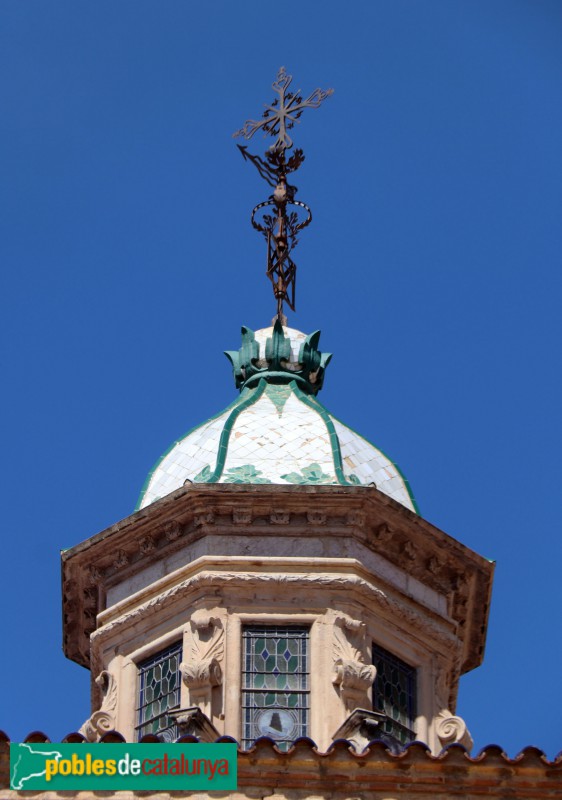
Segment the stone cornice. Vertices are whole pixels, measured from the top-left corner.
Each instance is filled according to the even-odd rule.
[[[440,530],[373,487],[206,484],[185,486],[62,554],[63,582],[64,644],[66,655],[85,666],[89,666],[89,637],[96,628],[96,617],[105,607],[106,589],[144,569],[151,564],[208,535],[233,537],[241,533],[256,536],[255,556],[267,553],[267,538],[282,535],[287,530],[300,537],[312,536],[320,530],[323,538],[350,536],[435,591],[449,598],[449,616],[456,622],[463,647],[461,662],[462,672],[471,669],[482,661],[493,570],[493,565]]]
[[[381,608],[389,615],[406,620],[413,628],[422,629],[444,648],[454,648],[457,641],[453,632],[434,615],[433,620],[426,612],[422,615],[413,603],[399,602],[368,579],[368,573],[353,559],[336,560],[328,559],[249,559],[233,557],[219,560],[203,557],[172,576],[168,576],[145,590],[103,612],[98,619],[99,627],[91,635],[92,641],[119,633],[137,620],[141,620],[151,613],[160,612],[200,588],[204,590],[232,586],[240,587],[250,583],[254,586],[272,586],[287,591],[289,596],[294,596],[294,588],[322,588],[362,594],[373,606]],[[180,578],[181,573],[188,573],[188,577]],[[323,571],[331,567],[333,572]]]

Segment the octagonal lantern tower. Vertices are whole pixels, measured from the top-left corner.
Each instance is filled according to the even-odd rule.
[[[294,309],[296,266],[292,256],[297,234],[310,220],[309,208],[295,199],[296,188],[287,180],[305,158],[300,150],[287,157],[292,144],[288,131],[306,107],[317,107],[330,93],[317,90],[306,99],[290,90],[291,78],[281,69],[274,87],[279,97],[260,122],[249,121],[241,131],[247,136],[262,128],[278,138],[263,159],[240,150],[274,189],[269,199],[254,209],[251,221],[267,240],[267,271],[278,307],[272,326],[255,332],[243,327],[241,349],[227,352],[239,393],[230,406],[176,441],[150,471],[134,514],[62,554],[65,654],[92,671],[92,713],[81,730],[93,742],[114,728],[132,742],[152,734],[169,741],[189,732],[208,742],[227,734],[248,750],[260,736],[270,737],[283,752],[301,736],[311,737],[322,752],[344,737],[360,751],[371,739],[382,739],[394,753],[416,738],[436,752],[450,742],[472,743],[464,721],[454,714],[459,677],[482,662],[492,581],[493,565],[420,517],[406,478],[388,456],[335,417],[318,400],[331,356],[319,350],[319,331],[307,335],[287,326],[283,303]]]

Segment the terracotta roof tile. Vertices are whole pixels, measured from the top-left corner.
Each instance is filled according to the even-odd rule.
[[[510,758],[500,745],[492,744],[483,747],[475,756],[471,756],[463,745],[456,743],[444,747],[438,755],[434,756],[425,742],[415,741],[404,746],[399,753],[392,753],[385,742],[378,740],[373,740],[363,752],[357,752],[353,743],[345,739],[338,739],[331,744],[327,751],[321,752],[315,742],[307,737],[298,738],[287,751],[280,750],[272,738],[264,736],[254,741],[252,747],[245,750],[239,750],[240,755],[254,754],[258,751],[270,749],[280,755],[287,756],[296,751],[304,753],[309,752],[319,758],[330,758],[340,753],[350,754],[359,760],[367,757],[386,760],[416,762],[422,760],[456,762],[477,764],[494,762],[516,766],[523,764],[528,765],[537,765],[562,766],[562,750],[557,754],[553,760],[549,760],[546,754],[538,747],[531,745],[525,746],[514,758]],[[49,743],[53,741],[43,731],[32,731],[22,740],[27,743]],[[100,743],[126,743],[124,736],[119,731],[109,731],[101,738]],[[80,732],[71,732],[62,739],[62,743],[74,743],[87,742]],[[153,734],[147,734],[141,738],[141,743],[160,743],[160,739]],[[200,741],[197,737],[189,735],[178,738],[176,743],[195,743]],[[236,739],[229,736],[221,736],[215,743],[238,743]],[[4,731],[0,730],[0,743],[10,743],[11,739]]]
[[[298,739],[287,752],[281,751],[271,739],[266,737],[258,739],[249,750],[239,752],[239,796],[257,796],[267,781],[268,792],[285,793],[293,788],[314,787],[314,794],[329,794],[336,800],[352,791],[360,796],[367,792],[386,792],[393,797],[414,795],[422,800],[448,796],[450,787],[467,799],[484,795],[490,800],[503,800],[507,795],[513,800],[544,800],[559,797],[562,784],[562,752],[550,761],[543,751],[533,746],[526,747],[512,759],[498,745],[490,744],[473,757],[460,744],[449,745],[435,757],[424,743],[414,742],[393,754],[383,742],[374,741],[360,754],[348,740],[341,739],[334,742],[326,752],[320,752],[314,742],[307,738]],[[9,784],[9,737],[0,730],[0,788]],[[25,742],[51,742],[43,732],[34,731],[26,737]],[[103,737],[103,743],[125,742],[124,736],[113,730]],[[62,741],[76,743],[83,741],[81,733],[72,732]],[[186,736],[177,741],[184,743],[199,741],[194,737]],[[153,795],[160,800],[165,800],[170,796],[164,792]],[[155,736],[144,736],[143,742],[155,742]],[[333,788],[338,785],[346,787],[343,795]],[[233,742],[232,737],[221,737],[218,742]]]

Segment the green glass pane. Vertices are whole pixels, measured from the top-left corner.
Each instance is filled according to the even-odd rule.
[[[308,629],[279,626],[264,628],[249,625],[243,632],[243,683],[244,688],[242,700],[243,746],[247,746],[262,734],[265,726],[272,727],[258,711],[249,715],[248,711],[252,708],[266,708],[284,710],[294,709],[296,726],[291,725],[290,735],[293,739],[308,733],[306,707],[308,703],[308,694],[298,695],[289,690],[308,685],[308,659],[304,645],[308,636]],[[258,681],[255,668],[259,655],[262,660],[263,681]],[[282,734],[276,738],[280,746],[286,747]],[[288,720],[280,713],[279,719],[286,725]]]

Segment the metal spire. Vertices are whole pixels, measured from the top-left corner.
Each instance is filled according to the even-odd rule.
[[[297,148],[287,160],[286,151],[292,148],[293,142],[288,133],[294,126],[306,108],[317,108],[334,90],[316,89],[304,100],[300,90],[293,92],[288,91],[292,78],[282,66],[272,87],[278,95],[271,104],[266,106],[261,120],[247,120],[243,127],[233,135],[250,139],[259,130],[276,138],[275,143],[265,152],[265,160],[248,152],[246,146],[237,145],[244,159],[254,164],[260,175],[274,190],[268,200],[257,205],[252,212],[251,221],[254,228],[264,234],[267,241],[267,276],[271,280],[277,304],[277,318],[283,323],[287,322],[282,311],[284,301],[294,312],[295,308],[296,265],[290,256],[291,250],[298,242],[296,234],[311,222],[312,216],[310,209],[306,204],[294,199],[298,187],[288,184],[287,176],[298,169],[304,161],[303,151]]]

